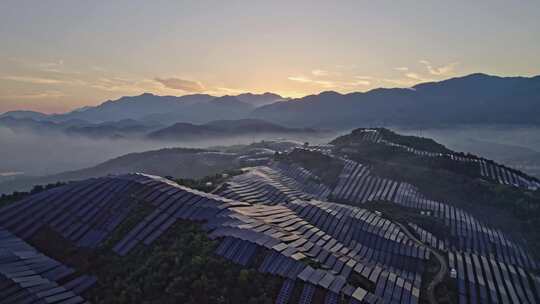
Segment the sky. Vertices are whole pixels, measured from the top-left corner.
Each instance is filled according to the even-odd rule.
[[[23,109],[54,113],[102,103],[107,100],[149,92],[160,95],[182,95],[198,93],[229,95],[245,92],[261,93],[269,91],[288,97],[298,97],[330,90],[341,92],[365,91],[379,87],[409,87],[420,82],[440,80],[478,72],[504,76],[532,76],[540,74],[540,1],[421,1],[203,1],[143,1],[1,0],[0,8],[0,112]]]

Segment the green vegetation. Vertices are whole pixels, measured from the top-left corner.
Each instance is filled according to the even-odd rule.
[[[358,140],[354,135],[348,135],[334,140],[337,145],[337,150],[346,155],[351,159],[370,166],[373,174],[384,177],[413,184],[428,198],[440,201],[448,202],[469,212],[488,223],[513,234],[519,239],[523,237],[528,241],[536,255],[540,257],[540,232],[537,228],[540,223],[540,190],[535,192],[504,185],[489,182],[480,177],[478,164],[474,163],[459,162],[443,158],[417,156],[411,153],[382,144]],[[411,136],[405,137],[398,135],[392,135],[395,139],[400,138],[402,143],[406,140],[411,147],[420,149],[417,144],[427,150],[429,141],[424,141]],[[429,224],[424,227],[436,234],[443,232],[439,227]],[[400,212],[389,212],[396,215]]]
[[[304,263],[309,266],[315,269],[319,269],[322,268],[322,263],[313,259],[309,257],[306,257],[302,259],[301,262]]]
[[[112,249],[122,238],[155,209],[155,207],[144,201],[139,201],[134,209],[130,213],[128,217],[124,219],[120,225],[114,230],[108,239],[106,239],[103,245],[103,248]]]
[[[412,147],[419,150],[440,153],[448,153],[452,152],[443,145],[438,143],[432,139],[428,138],[421,137],[415,136],[409,136],[398,134],[386,128],[382,128],[378,129],[384,139],[397,144]]]
[[[89,294],[89,299],[97,303],[258,303],[272,303],[281,285],[281,279],[259,273],[256,269],[248,268],[244,269],[214,254],[218,242],[208,239],[206,233],[196,224],[188,222],[178,222],[163,236],[155,243],[148,247],[140,246],[126,257],[118,257],[106,249],[98,253],[94,269],[99,279],[98,283]]]
[[[47,255],[72,267],[78,271],[66,279],[66,281],[82,274],[97,275],[98,283],[83,296],[95,303],[219,303],[273,303],[284,279],[260,273],[253,267],[242,267],[214,254],[219,241],[209,239],[206,232],[196,223],[185,221],[179,221],[150,246],[139,245],[126,256],[120,257],[111,250],[115,244],[138,223],[154,209],[145,201],[138,201],[136,207],[98,250],[78,248],[51,229],[47,228],[42,229],[28,242]],[[208,190],[205,183],[209,181],[216,185],[225,179],[224,175],[218,174],[198,180],[179,180],[183,185],[194,186],[201,190]],[[263,255],[260,251],[254,258],[252,265],[259,265],[262,261]],[[240,171],[227,171],[228,176],[240,174]]]
[[[372,211],[378,211],[382,213],[382,217],[401,224],[408,228],[408,223],[412,223],[416,224],[423,229],[428,231],[439,239],[443,239],[449,237],[450,233],[449,229],[439,220],[431,216],[422,215],[418,210],[401,206],[387,201],[372,201],[362,205],[362,207]],[[455,281],[447,277],[442,283],[438,285],[436,290],[435,295],[439,303],[457,303],[457,289]],[[433,254],[427,262],[426,267],[422,275],[422,283],[420,297],[420,303],[428,303],[426,292],[427,286],[433,279],[438,271],[440,266]],[[413,231],[415,230],[409,229],[417,238],[419,235]]]
[[[406,136],[398,134],[386,128],[375,128],[381,134],[382,138],[393,143],[410,147],[413,147],[419,150],[440,153],[450,153],[451,151],[444,146],[431,139],[414,136]],[[341,136],[333,140],[330,144],[342,146],[358,143],[364,141],[362,138],[365,134],[365,128],[354,129],[350,134]]]
[[[209,193],[211,192],[228,179],[233,176],[239,175],[243,173],[243,171],[238,169],[239,170],[226,170],[221,173],[209,176],[204,177],[199,179],[188,179],[182,178],[178,179],[171,177],[166,177],[169,179],[179,184],[190,188]]]
[[[405,164],[409,166],[416,166],[433,170],[442,170],[472,177],[480,177],[480,169],[478,163],[454,161],[445,157],[430,157],[420,156],[413,153],[409,152],[402,148],[390,146],[383,143],[379,143],[363,140],[357,135],[345,135],[333,141],[336,145],[338,152],[345,155],[363,164],[372,165],[376,165],[380,163],[387,164],[396,164],[400,165]],[[382,133],[387,133],[392,134],[391,138],[396,139],[410,147],[420,150],[447,153],[453,152],[441,145],[429,139],[420,138],[412,136],[401,136],[385,129],[380,129]],[[467,154],[455,153],[453,154],[469,157],[475,157]],[[356,130],[351,134],[357,134]]]
[[[375,163],[373,170],[377,175],[411,183],[418,187],[420,191],[429,198],[441,201],[449,202],[458,207],[466,210],[490,224],[515,234],[518,238],[525,237],[535,253],[540,256],[540,232],[537,228],[540,223],[540,191],[530,191],[505,185],[490,183],[481,179],[469,177],[444,170],[401,164]]]
[[[383,217],[395,222],[397,222],[407,226],[409,222],[416,224],[426,230],[430,232],[438,238],[442,239],[448,237],[449,231],[447,227],[443,225],[440,221],[431,216],[423,215],[416,209],[404,207],[396,204],[385,201],[373,201],[362,204],[361,207],[372,211],[377,211],[381,212]]]
[[[150,246],[139,245],[126,256],[120,257],[110,250],[116,242],[108,241],[104,246],[97,250],[78,248],[50,229],[43,229],[31,240],[31,244],[37,247],[46,254],[76,269],[77,273],[69,277],[66,281],[82,274],[91,274],[97,276],[98,282],[83,296],[94,303],[253,303],[272,303],[280,289],[283,280],[278,277],[259,273],[255,268],[244,268],[214,254],[219,241],[210,240],[198,224],[180,220]],[[144,212],[144,207],[124,221],[117,231],[126,231]],[[262,257],[259,253],[254,259],[254,264],[260,264]]]
[[[277,160],[296,163],[309,170],[315,175],[319,177],[324,184],[333,187],[337,182],[338,177],[342,170],[344,165],[342,161],[319,153],[297,149],[288,154],[279,154],[275,156]],[[321,182],[317,180],[316,182]]]

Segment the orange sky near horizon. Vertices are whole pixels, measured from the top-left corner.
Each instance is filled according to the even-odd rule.
[[[272,92],[288,97],[298,97],[330,90],[343,93],[368,90],[379,87],[409,87],[421,82],[436,81],[477,72],[506,76],[531,76],[540,74],[540,2],[531,0],[513,4],[503,1],[396,3],[392,1],[343,1],[338,4],[319,1],[273,1],[268,3],[245,1],[166,1],[156,4],[145,1],[94,1],[90,2],[7,0],[0,3],[0,113],[11,110],[35,110],[50,113],[67,111],[84,106],[99,104],[107,100],[149,92],[159,95],[181,95],[199,93],[218,95]]]

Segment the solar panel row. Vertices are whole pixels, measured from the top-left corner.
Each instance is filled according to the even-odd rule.
[[[79,295],[96,282],[94,277],[86,276],[80,277],[62,285],[57,282],[74,273],[74,270],[42,254],[22,240],[4,229],[0,228],[0,303],[7,303],[83,303],[86,301]],[[86,279],[82,282],[81,278]]]
[[[287,185],[293,189],[297,189],[321,199],[325,199],[329,195],[331,191],[324,183],[320,182],[320,178],[308,170],[296,164],[291,163],[277,162],[278,163],[273,163],[272,168],[278,171],[283,175],[292,179],[287,182]]]
[[[104,178],[78,183],[70,187],[62,187],[53,191],[47,191],[45,196],[32,196],[28,199],[10,205],[0,213],[0,220],[5,228],[24,238],[29,238],[46,225],[50,227],[67,239],[71,240],[81,247],[96,247],[107,237],[135,205],[130,198],[124,196],[123,193],[130,192],[137,188],[136,184],[128,180]]]
[[[428,199],[412,184],[394,182],[376,177],[371,177],[369,171],[362,165],[350,160],[345,160],[346,163],[337,185],[332,194],[353,205],[360,202],[383,198],[409,208],[418,209],[426,214],[441,219],[451,232],[446,239],[437,241],[433,240],[433,247],[442,249],[446,247],[461,250],[471,251],[480,254],[485,254],[494,247],[498,258],[506,263],[510,263],[522,267],[537,268],[536,262],[519,242],[511,240],[500,231],[482,223],[465,211],[448,204]]]
[[[360,134],[357,138],[361,140],[381,143],[398,150],[405,151],[423,157],[437,157],[444,158],[455,161],[477,164],[480,175],[498,183],[531,189],[535,189],[540,188],[540,181],[532,177],[526,175],[520,172],[481,158],[474,156],[466,156],[450,153],[440,153],[420,150],[404,145],[395,143],[382,138],[382,136],[378,130],[372,130],[368,129],[364,130],[360,130]],[[373,136],[374,132],[378,134],[378,136]]]
[[[488,178],[501,184],[510,185],[531,189],[536,189],[540,188],[540,181],[525,175],[518,171],[503,166],[490,161],[482,160],[479,162],[480,164],[481,175]]]
[[[255,252],[266,251],[266,258],[257,267],[261,271],[293,280],[298,279],[324,291],[359,299],[365,302],[382,300],[386,302],[418,303],[423,268],[430,252],[407,237],[400,227],[374,213],[361,208],[314,200],[290,199],[277,204],[276,197],[313,197],[295,186],[298,182],[281,171],[260,166],[246,175],[238,176],[221,190],[224,196],[257,200],[264,204],[251,204],[182,187],[164,179],[140,174],[102,178],[74,184],[55,191],[46,192],[0,210],[0,217],[5,217],[8,228],[27,234],[47,224],[80,246],[98,246],[110,233],[109,227],[116,227],[130,210],[142,202],[150,204],[154,209],[116,244],[114,250],[123,256],[139,244],[149,245],[179,220],[201,221],[212,238],[224,238],[215,253],[242,265],[248,265]],[[401,204],[415,204],[433,212],[437,218],[442,218],[453,229],[451,241],[445,239],[444,248],[456,249],[456,243],[464,248],[485,248],[495,246],[497,254],[489,257],[498,267],[501,283],[523,274],[530,276],[520,263],[526,266],[534,265],[525,250],[500,233],[483,225],[463,211],[441,203],[428,200],[417,194],[413,196],[416,202],[408,199],[416,189],[401,184],[378,181],[377,195],[387,197],[391,192]],[[462,295],[466,298],[483,299],[491,294],[488,279],[471,281],[468,274],[476,272],[473,255],[469,268],[465,256],[461,262]],[[347,283],[352,272],[373,283],[375,290],[356,289]],[[347,163],[342,177],[364,175],[367,169],[355,163]],[[527,287],[518,288],[512,285],[513,289],[505,289],[508,298],[528,299]],[[344,181],[341,187],[347,197],[362,192],[352,183]],[[322,266],[318,270],[305,265],[305,259],[310,259]],[[39,217],[24,218],[21,213],[35,212]],[[58,209],[44,210],[43,205],[53,206]],[[475,288],[470,287],[487,285],[489,289]],[[432,243],[426,231],[426,242]],[[308,178],[299,173],[296,178]],[[309,289],[305,297],[309,301]],[[63,272],[56,269],[57,276]]]
[[[302,191],[296,189],[297,182],[268,167],[258,167],[242,175],[234,177],[233,179],[225,184],[219,189],[215,193],[223,197],[246,202],[255,203],[275,204],[300,199],[310,199],[314,197]]]
[[[292,294],[293,289],[294,287],[295,281],[291,279],[286,279],[288,280],[285,280],[280,290],[275,302],[277,304],[287,304]]]
[[[445,249],[444,242],[441,241],[436,238],[433,234],[428,231],[423,229],[419,226],[413,223],[408,223],[409,227],[411,227],[414,232],[418,235],[420,240],[424,243],[429,244],[431,247],[439,249],[441,251],[446,251]]]
[[[334,245],[319,247],[301,236],[304,236],[298,231],[297,237],[293,238],[286,234],[274,229],[277,226],[266,225],[262,222],[255,222],[243,227],[255,231],[265,233],[269,236],[268,240],[255,240],[256,235],[247,233],[241,233],[239,229],[233,232],[231,228],[216,229],[210,236],[217,237],[223,236],[223,230],[227,230],[227,234],[237,236],[243,239],[257,242],[258,244],[272,250],[272,254],[268,255],[259,268],[260,271],[289,277],[298,271],[290,271],[294,265],[303,265],[293,258],[301,258],[307,255],[311,255],[313,259],[324,265],[326,269],[330,269],[332,272],[325,272],[317,271],[315,275],[306,276],[301,278],[324,288],[336,288],[340,286],[333,283],[335,281],[346,282],[346,278],[353,269],[357,262],[354,260],[355,256],[350,257],[346,256],[348,254],[347,250],[337,250],[340,248],[346,249],[343,245],[331,240],[331,237],[324,238],[324,233],[319,234],[322,239],[330,240],[329,243]],[[265,208],[252,206],[250,214],[252,217],[263,218],[267,222],[271,222],[279,227],[287,228],[300,221],[291,221],[291,213],[281,206],[266,207]],[[231,241],[225,238],[223,242],[218,248],[218,253],[223,253]],[[279,237],[284,242],[268,242],[272,237]],[[298,255],[298,251],[302,252],[306,255]],[[339,258],[337,254],[346,255]],[[340,293],[339,288],[334,291]],[[288,222],[285,226],[281,224]],[[249,209],[243,207],[240,209]],[[305,267],[301,266],[300,270]],[[343,284],[340,288],[344,288]]]
[[[467,253],[448,252],[449,265],[457,270],[457,283],[460,301],[462,303],[536,303],[540,296],[539,291],[534,285],[535,275],[525,269],[498,261],[488,256],[479,255]]]
[[[380,178],[373,175],[367,167],[350,160],[345,160],[345,165],[343,170],[338,179],[337,184],[332,193],[332,199],[356,204],[372,201],[384,200],[385,201],[392,201],[395,195],[399,183],[385,178]]]

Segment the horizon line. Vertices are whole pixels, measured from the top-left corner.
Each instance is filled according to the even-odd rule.
[[[282,97],[284,102],[288,101],[292,101],[305,98],[311,96],[317,96],[326,93],[335,93],[340,95],[363,94],[378,90],[385,89],[389,90],[396,89],[410,90],[419,85],[434,83],[439,83],[456,79],[464,78],[476,75],[480,75],[489,77],[504,78],[521,78],[530,79],[540,77],[540,74],[529,76],[518,75],[504,76],[479,72],[450,77],[445,79],[434,81],[428,81],[420,82],[411,86],[379,87],[374,88],[364,91],[356,91],[345,93],[335,90],[327,90],[319,91],[318,93],[308,94],[298,97],[285,96],[279,93],[268,91],[259,93],[251,91],[242,92],[235,95],[226,94],[222,95],[214,95],[203,92],[179,95],[161,95],[150,92],[146,92],[136,95],[124,95],[116,99],[108,99],[94,106],[84,106],[71,109],[64,112],[54,112],[48,113],[35,110],[21,109],[7,111],[0,114],[1,115],[14,112],[33,112],[48,115],[60,115],[72,112],[86,108],[93,108],[98,107],[108,102],[114,102],[127,97],[136,97],[144,95],[151,95],[161,97],[175,97],[179,98],[188,96],[205,95],[217,98],[228,96],[234,97],[245,94],[261,95],[268,94],[273,94]]]

